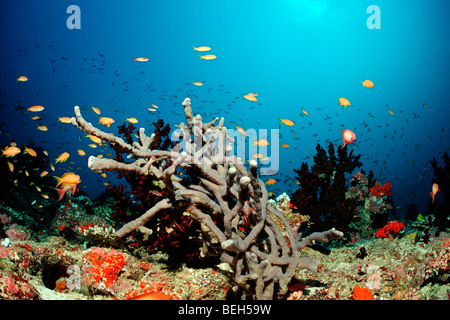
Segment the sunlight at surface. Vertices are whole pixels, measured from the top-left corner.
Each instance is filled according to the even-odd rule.
[[[312,20],[320,17],[324,13],[326,12],[328,5],[328,0],[285,0],[286,5],[287,9],[291,11],[291,13],[295,15],[298,19],[304,21],[308,20]]]

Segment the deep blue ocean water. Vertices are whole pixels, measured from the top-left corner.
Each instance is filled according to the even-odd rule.
[[[376,180],[392,182],[394,207],[401,212],[408,204],[417,203],[422,211],[430,197],[433,174],[429,161],[435,156],[442,165],[442,154],[449,151],[450,45],[450,2],[446,0],[420,1],[311,0],[147,1],[41,1],[0,1],[0,71],[0,140],[1,144],[34,142],[48,151],[52,162],[63,150],[70,153],[69,161],[56,165],[55,175],[61,176],[66,169],[80,173],[84,192],[95,199],[105,188],[103,182],[117,183],[112,173],[105,179],[87,168],[87,156],[107,152],[107,149],[91,149],[83,133],[71,125],[58,122],[58,117],[73,116],[73,106],[80,106],[86,119],[96,125],[99,119],[90,106],[100,107],[103,116],[113,117],[117,122],[109,129],[99,124],[105,131],[117,133],[117,126],[128,117],[136,117],[149,134],[152,130],[152,122],[160,118],[172,125],[185,121],[181,104],[185,97],[191,97],[194,113],[201,113],[205,122],[224,115],[228,128],[238,125],[246,129],[280,129],[280,143],[290,144],[289,148],[279,150],[280,164],[275,183],[269,190],[292,193],[296,188],[293,169],[299,168],[304,160],[311,165],[317,142],[325,147],[329,141],[342,144],[341,128],[354,131],[358,139],[348,147],[361,156],[364,171],[373,170]],[[17,105],[27,108],[34,105],[42,105],[46,108],[41,113],[27,113]],[[340,96],[349,99],[352,104],[345,109],[337,103]],[[256,102],[246,100],[242,96],[250,92],[258,93]],[[281,125],[279,117],[295,121],[294,127]],[[193,50],[193,46],[209,46],[212,50],[204,53]],[[374,82],[374,88],[364,88],[361,82],[368,79]],[[71,4],[80,9],[76,20],[73,11],[66,12]],[[199,59],[201,54],[215,54],[215,60]],[[67,21],[80,23],[80,28],[68,29]],[[159,106],[157,113],[147,111],[151,103]],[[148,57],[148,62],[132,62],[135,57]],[[16,82],[18,76],[27,76],[28,82]],[[78,156],[76,149],[86,150],[86,157]],[[47,132],[36,130],[38,125],[48,126]],[[376,5],[380,12],[368,10],[371,5]],[[197,81],[205,83],[200,88],[191,84]],[[30,118],[38,114],[42,119],[36,122]],[[439,192],[435,201],[443,201]]]

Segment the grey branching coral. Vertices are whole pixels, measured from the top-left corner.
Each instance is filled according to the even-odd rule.
[[[174,137],[178,140],[182,139],[183,151],[162,151],[149,149],[153,136],[147,136],[141,127],[139,134],[140,143],[127,144],[123,139],[104,132],[94,127],[83,118],[78,107],[74,108],[76,117],[72,117],[72,123],[85,133],[96,136],[107,142],[117,144],[136,161],[129,163],[123,163],[110,159],[89,157],[88,165],[91,170],[98,172],[117,170],[131,171],[144,175],[152,175],[155,179],[163,182],[168,191],[168,197],[160,201],[137,219],[126,224],[116,232],[116,237],[123,237],[133,231],[149,232],[145,224],[162,210],[173,208],[182,208],[202,224],[202,255],[217,253],[221,254],[221,260],[231,265],[234,270],[233,279],[256,299],[273,299],[278,290],[285,291],[296,270],[303,268],[315,271],[318,264],[317,259],[299,256],[300,249],[307,247],[316,248],[315,241],[324,242],[343,237],[342,233],[334,229],[320,233],[314,233],[301,241],[301,234],[296,234],[290,227],[283,214],[267,204],[267,191],[264,183],[258,178],[257,161],[251,161],[248,171],[239,157],[232,154],[235,137],[228,136],[223,117],[204,124],[200,115],[193,116],[190,99],[186,98],[183,103],[187,124],[181,123]],[[273,214],[282,222],[285,235],[267,213]],[[181,176],[177,170],[184,170]]]

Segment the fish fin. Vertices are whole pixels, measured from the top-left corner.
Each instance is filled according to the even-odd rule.
[[[65,193],[65,190],[61,188],[54,188],[58,193],[59,197],[57,201],[60,201],[63,197]]]
[[[346,143],[344,137],[344,132],[342,128],[341,127],[342,137],[343,143],[343,147],[347,146],[346,145]]]
[[[52,176],[57,180],[57,184],[56,187],[58,187],[60,185],[62,181],[61,182],[62,178],[56,176]]]

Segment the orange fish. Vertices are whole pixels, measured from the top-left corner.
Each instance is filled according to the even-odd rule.
[[[272,185],[276,183],[277,181],[275,179],[271,178],[267,180],[266,183],[268,185]]]
[[[258,101],[257,100],[256,96],[252,93],[248,93],[248,94],[243,95],[244,98],[250,101],[254,102]]]
[[[203,83],[201,82],[194,82],[192,83],[196,86],[203,86]]]
[[[96,136],[88,134],[85,136],[88,137],[91,141],[100,145],[102,145],[102,140]]]
[[[309,114],[306,110],[302,108],[302,112],[307,116],[309,116]]]
[[[434,203],[436,193],[441,190],[439,190],[439,187],[437,183],[434,183],[432,186],[432,192],[430,192],[430,193],[432,197],[432,203]]]
[[[145,57],[136,57],[138,58],[134,58],[133,61],[134,62],[136,61],[141,62],[145,62],[149,61],[149,59]]]
[[[235,127],[242,135],[246,135],[246,131],[241,127],[236,125]]]
[[[390,114],[394,116],[395,114],[392,110],[388,109],[387,110]]]
[[[258,140],[253,142],[253,146],[254,145],[261,147],[268,146],[269,144],[270,143],[266,140],[264,139],[260,139]]]
[[[213,60],[217,58],[216,55],[209,54],[207,55],[200,56],[200,59],[209,60]]]
[[[206,46],[194,47],[193,45],[193,50],[199,51],[201,52],[210,51],[211,49],[210,47]]]
[[[133,117],[128,117],[130,118],[126,118],[126,122],[127,121],[131,123],[135,123],[133,124],[138,123],[138,120],[137,119]]]
[[[15,146],[8,146],[10,147],[6,147],[3,151],[2,149],[2,156],[9,157],[13,157],[22,151],[17,147]]]
[[[41,131],[48,131],[48,128],[46,126],[42,125],[40,126],[38,126],[37,129]]]
[[[14,170],[14,165],[12,163],[8,162],[7,163],[9,168],[12,173]]]
[[[342,133],[343,145],[344,148],[347,144],[349,144],[353,143],[356,139],[356,134],[347,128],[345,131],[341,129]]]
[[[366,80],[362,82],[363,87],[372,88],[374,87],[374,83],[370,80]]]
[[[55,190],[57,190],[59,197],[58,201],[62,199],[65,193],[71,190],[73,195],[76,192],[77,186],[81,181],[80,176],[75,174],[72,172],[67,172],[63,174],[61,178],[55,176],[53,177],[57,180],[57,184]],[[57,188],[60,184],[62,188]]]
[[[339,105],[343,106],[345,110],[346,106],[347,107],[351,105],[350,101],[348,99],[344,98],[339,98]]]
[[[252,157],[258,159],[262,158],[263,156],[263,154],[259,153],[254,154]]]
[[[17,82],[23,82],[28,81],[28,78],[24,76],[21,76],[17,78],[16,81]]]
[[[288,148],[291,146],[288,144],[283,144],[282,143],[281,148]]]
[[[294,124],[295,124],[292,120],[279,118],[281,121],[281,123],[283,123],[288,126],[294,126]]]
[[[77,152],[80,156],[85,156],[86,155],[85,151],[84,151],[80,149],[78,149]]]
[[[93,106],[91,107],[94,112],[99,115],[101,114],[101,110],[98,108]]]
[[[71,122],[71,117],[60,117],[59,116],[58,121],[63,123],[70,124]]]
[[[69,158],[70,154],[67,152],[63,152],[63,153],[59,155],[55,161],[55,164],[59,162],[64,162]]]
[[[99,125],[100,123],[107,126],[108,127],[110,127],[111,124],[115,122],[115,120],[109,117],[100,117],[99,120]]]
[[[24,152],[29,154],[30,155],[34,157],[37,157],[37,154],[33,149],[25,147],[25,148]]]
[[[44,107],[40,105],[34,105],[36,106],[32,106],[27,109],[30,112],[39,112],[45,109],[44,108]]]

